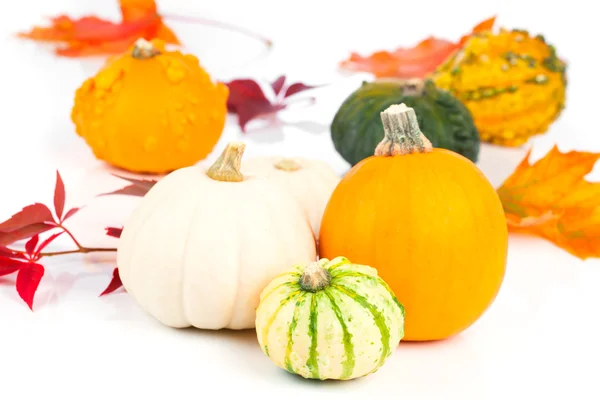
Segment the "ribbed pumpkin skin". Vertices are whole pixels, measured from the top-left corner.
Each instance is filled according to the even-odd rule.
[[[458,154],[442,149],[434,149],[429,153],[368,158],[355,166],[344,176],[331,197],[323,217],[319,241],[319,253],[322,258],[341,253],[356,262],[373,266],[389,285],[406,309],[405,341],[419,341],[443,339],[458,334],[476,321],[485,311],[497,295],[504,277],[508,243],[507,226],[501,203],[493,187],[473,163]]]
[[[546,132],[550,125],[560,114],[564,107],[567,81],[566,76],[566,65],[557,56],[554,47],[548,44],[542,36],[532,36],[521,30],[503,30],[496,34],[489,32],[479,34],[469,39],[464,48],[441,65],[432,77],[438,86],[448,90],[463,101],[472,114],[482,141],[508,146],[520,146],[532,136]]]
[[[363,84],[344,101],[336,113],[331,126],[331,135],[336,151],[352,166],[372,155],[376,145],[383,139],[383,128],[380,113],[391,105],[403,103],[415,110],[421,128],[434,147],[449,149],[462,155],[476,163],[479,154],[480,139],[469,110],[458,100],[449,93],[439,89],[429,80],[423,82],[423,88],[414,92],[404,81],[382,80]]]
[[[328,379],[347,380],[371,374],[381,367],[398,345],[404,334],[404,309],[387,285],[377,274],[376,270],[368,266],[353,264],[344,257],[336,257],[330,261],[326,259],[319,260],[319,264],[330,272],[332,278],[329,287],[314,293],[302,289],[299,282],[304,267],[298,266],[276,278],[263,290],[257,311],[256,328],[259,343],[264,353],[279,367],[304,378],[324,380]]]

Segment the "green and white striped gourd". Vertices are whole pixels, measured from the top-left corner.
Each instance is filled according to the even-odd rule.
[[[376,269],[368,266],[353,264],[345,257],[337,257],[331,260],[323,259],[305,266],[298,266],[272,280],[262,292],[256,318],[256,329],[259,343],[264,353],[279,367],[308,379],[324,380],[328,379],[347,380],[371,374],[381,367],[398,345],[404,334],[404,308],[389,287],[378,275]]]

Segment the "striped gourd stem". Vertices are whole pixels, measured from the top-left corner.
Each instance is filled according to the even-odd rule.
[[[322,263],[317,261],[311,263],[306,266],[300,278],[299,283],[302,290],[314,293],[324,289],[330,285],[332,277],[329,271],[322,266]],[[327,262],[327,260],[323,260],[321,261]]]

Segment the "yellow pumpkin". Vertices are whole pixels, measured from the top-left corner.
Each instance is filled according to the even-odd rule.
[[[77,134],[85,140],[97,158],[117,167],[134,172],[160,174],[193,165],[211,153],[224,128],[227,112],[228,87],[221,83],[214,83],[194,55],[166,50],[164,42],[155,39],[150,42],[141,39],[126,53],[113,59],[93,77],[86,80],[76,92],[71,118],[75,125]]]

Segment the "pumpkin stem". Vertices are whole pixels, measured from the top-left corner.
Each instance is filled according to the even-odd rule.
[[[241,142],[233,142],[228,143],[221,155],[207,171],[207,175],[212,179],[225,182],[239,182],[243,181],[244,177],[240,171],[241,161],[245,148],[245,144]]]
[[[423,153],[432,151],[432,144],[420,130],[417,118],[413,108],[408,107],[403,103],[399,105],[392,105],[385,110],[381,114],[385,135],[383,140],[378,145],[375,150],[375,156],[390,156],[411,154],[416,152]]]
[[[295,171],[301,169],[301,165],[295,161],[291,159],[286,159],[284,158],[276,163],[274,167],[281,170],[290,172]]]
[[[321,259],[321,260],[309,263],[305,268],[300,278],[299,283],[302,290],[312,292],[316,292],[324,289],[329,286],[331,279],[331,274],[327,269],[323,268],[322,264],[326,263],[328,259]]]
[[[160,51],[154,47],[152,43],[143,38],[140,38],[135,42],[132,53],[132,57],[136,59],[148,59],[160,54]]]

